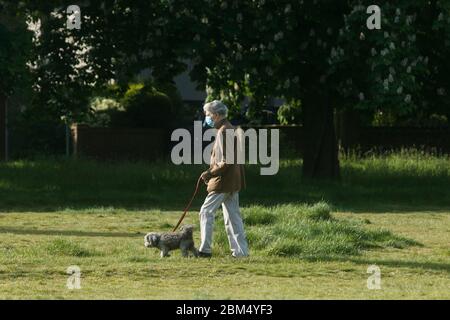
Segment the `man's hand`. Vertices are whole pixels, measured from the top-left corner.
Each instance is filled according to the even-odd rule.
[[[209,170],[205,171],[201,174],[201,177],[205,183],[207,183],[211,177],[212,177],[210,172],[209,171]]]

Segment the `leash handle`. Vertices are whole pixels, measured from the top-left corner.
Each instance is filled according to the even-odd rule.
[[[183,220],[187,213],[191,205],[193,200],[197,194],[199,189],[202,178],[201,179],[201,175],[198,179],[194,193],[185,209],[183,214],[179,220],[177,224],[173,230],[172,232],[175,232]]]

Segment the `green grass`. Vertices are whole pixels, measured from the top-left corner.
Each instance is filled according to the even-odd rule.
[[[61,159],[0,163],[0,298],[67,299],[111,298],[174,299],[313,299],[322,298],[353,299],[423,299],[450,298],[450,158],[405,152],[384,157],[372,156],[362,159],[342,158],[342,182],[318,182],[303,180],[301,176],[301,162],[297,160],[282,160],[279,175],[271,177],[259,176],[257,167],[247,166],[248,189],[241,193],[241,206],[250,247],[250,258],[238,260],[231,259],[221,213],[217,212],[212,259],[183,259],[178,251],[167,259],[160,259],[157,250],[143,247],[143,236],[147,231],[170,230],[177,221],[191,193],[201,166],[174,166],[161,163],[99,163],[86,160],[77,161]],[[374,264],[381,268],[382,290],[367,290],[367,268]],[[67,267],[79,265],[82,275],[80,290],[67,290]],[[198,225],[198,209],[205,194],[202,190],[184,222]],[[195,231],[195,240],[198,245],[198,227]]]
[[[152,209],[161,210],[179,210],[184,207],[192,193],[198,176],[206,167],[199,165],[168,165],[162,162],[156,163],[139,162],[129,163],[101,163],[84,160],[62,159],[53,160],[17,161],[0,164],[0,211],[58,211],[66,208],[83,209],[95,207],[105,207],[124,208],[130,210]],[[301,176],[301,160],[281,160],[279,173],[274,176],[260,176],[258,165],[246,166],[249,188],[242,193],[241,204],[245,206],[254,205],[265,205],[315,203],[323,200],[332,204],[336,209],[351,210],[356,212],[408,210],[412,211],[433,209],[448,211],[450,207],[450,157],[435,157],[417,152],[394,154],[384,157],[370,156],[363,159],[341,158],[342,182],[325,182],[305,181]],[[203,190],[195,201],[194,206],[201,206]]]
[[[419,245],[417,242],[397,236],[386,230],[366,230],[363,223],[359,221],[336,219],[332,217],[330,206],[323,201],[313,205],[281,205],[274,207],[253,206],[243,209],[244,222],[247,227],[248,240],[251,247],[255,249],[257,255],[262,255],[288,257],[319,257],[335,255],[358,255],[363,249],[389,247],[402,248],[412,245]],[[227,236],[220,227],[217,231],[216,243],[222,248],[227,248]],[[223,225],[222,221],[215,225]]]
[[[58,238],[51,241],[45,245],[45,251],[54,256],[62,255],[62,256],[85,257],[91,256],[95,256],[96,254],[94,250],[90,250],[85,248],[80,244],[63,238]]]

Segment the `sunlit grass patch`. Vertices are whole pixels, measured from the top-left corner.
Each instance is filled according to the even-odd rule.
[[[419,244],[412,240],[397,236],[386,230],[370,230],[365,227],[366,223],[363,221],[340,219],[333,218],[330,206],[325,202],[319,202],[312,205],[281,205],[272,207],[252,206],[242,210],[250,247],[255,249],[257,255],[267,255],[291,257],[296,256],[303,256],[356,255],[367,249],[388,247],[401,248]],[[221,220],[216,226],[216,240],[221,248],[226,248],[228,241]]]
[[[95,256],[99,253],[91,249],[86,248],[80,244],[76,242],[69,239],[61,238],[56,239],[52,240],[45,244],[45,249],[47,253],[52,255],[59,256],[85,257]]]
[[[221,213],[217,212],[212,259],[183,259],[179,250],[173,252],[170,258],[161,259],[157,248],[144,248],[143,234],[152,231],[172,231],[194,189],[197,178],[205,166],[176,166],[168,163],[132,162],[113,163],[66,159],[38,159],[34,161],[0,162],[0,298],[134,299],[194,299],[200,297],[219,299],[299,299],[448,298],[449,262],[450,158],[411,153],[341,159],[342,179],[338,181],[303,180],[301,173],[302,160],[281,159],[279,173],[274,176],[260,176],[258,166],[246,166],[247,188],[240,193],[240,202],[250,249],[250,258],[232,259]],[[206,194],[203,184],[184,222],[195,225],[195,245],[199,247],[198,211]],[[367,267],[374,264],[381,268],[384,290],[367,290]],[[67,290],[68,266],[79,266],[82,274],[81,290]]]

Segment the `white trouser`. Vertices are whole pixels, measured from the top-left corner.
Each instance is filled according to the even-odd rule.
[[[212,238],[214,223],[214,216],[217,209],[222,205],[225,227],[233,257],[237,257],[248,256],[248,246],[244,230],[243,223],[239,207],[239,192],[227,193],[222,193],[211,192],[207,196],[200,211],[201,246],[200,244],[199,251],[206,253],[211,253]]]

